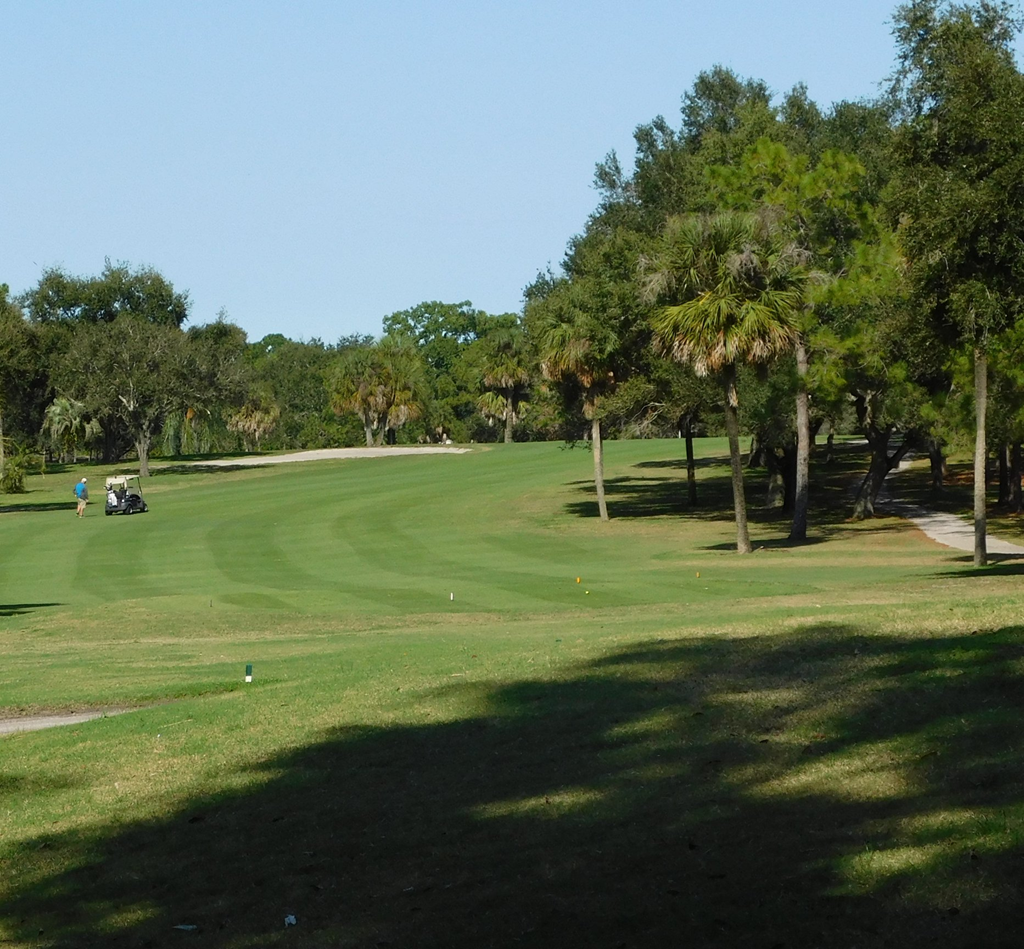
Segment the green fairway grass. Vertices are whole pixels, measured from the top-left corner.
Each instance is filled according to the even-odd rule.
[[[610,523],[598,520],[589,452],[553,444],[484,446],[462,455],[424,455],[222,469],[169,465],[144,483],[149,514],[105,518],[99,488],[111,469],[95,466],[30,477],[28,495],[0,497],[0,717],[91,708],[138,710],[68,727],[0,736],[0,945],[35,946],[749,946],[1000,945],[1024,907],[1019,694],[1023,672],[1021,566],[1007,561],[982,572],[896,518],[849,523],[850,489],[866,459],[847,445],[833,467],[815,470],[811,543],[788,546],[786,518],[759,508],[764,489],[751,482],[753,555],[737,557],[725,442],[699,442],[700,506],[688,510],[681,441],[609,442],[606,455]],[[71,485],[85,473],[96,487],[85,519],[75,519]]]

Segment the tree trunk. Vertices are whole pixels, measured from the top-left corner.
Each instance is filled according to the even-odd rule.
[[[5,463],[4,447],[3,424],[2,410],[0,413],[0,477],[2,477]]]
[[[366,442],[366,447],[373,447],[374,441],[373,430],[371,424],[367,422],[364,422],[364,430]]]
[[[1020,442],[1014,442],[1011,448],[1010,501],[1010,510],[1020,515],[1024,506],[1024,499],[1022,499],[1021,481],[1022,477],[1022,446]]]
[[[135,441],[135,445],[139,461],[139,471],[140,477],[148,477],[150,473],[149,468],[149,451],[151,438],[149,432],[146,431],[139,434]]]
[[[987,355],[982,348],[976,346],[974,354],[976,434],[974,461],[974,566],[983,566],[987,565],[987,511],[986,507],[987,483],[986,471],[987,459],[986,428],[987,404]]]
[[[931,475],[931,485],[933,493],[940,494],[944,491],[944,482],[946,471],[946,461],[941,442],[933,437],[928,439],[928,445]]]
[[[506,401],[505,427],[504,432],[504,444],[510,444],[513,442],[513,434],[514,416],[511,396],[509,396]]]
[[[809,416],[809,399],[807,388],[808,359],[803,337],[799,336],[796,345],[797,386],[796,407],[797,443],[795,481],[793,500],[793,518],[789,540],[798,542],[806,540],[809,496],[810,423]]]
[[[825,463],[827,465],[832,465],[834,461],[834,425],[829,421],[829,431],[826,444],[827,445]]]
[[[752,468],[760,467],[766,464],[764,457],[766,449],[761,443],[757,432],[751,435],[751,440],[746,465],[747,467]]]
[[[605,496],[603,454],[603,445],[601,433],[601,423],[597,417],[591,420],[592,446],[594,461],[595,484],[600,518],[603,522],[609,520]]]
[[[684,422],[684,433],[687,468],[688,502],[691,508],[697,506],[697,488],[695,472],[692,417],[687,415]]]
[[[743,554],[752,552],[748,531],[743,482],[743,468],[739,442],[738,397],[736,389],[736,374],[734,365],[728,365],[723,372],[725,395],[724,414],[729,441],[732,482],[737,533],[737,552]]]
[[[782,510],[786,513],[791,513],[795,510],[797,475],[797,446],[791,444],[783,447],[779,464],[779,469],[782,479],[783,497]]]
[[[1001,444],[997,455],[998,471],[998,490],[997,505],[1001,508],[1006,508],[1009,504],[1009,464],[1010,444]]]
[[[862,482],[854,506],[853,519],[858,520],[874,516],[875,512],[875,502],[888,473],[899,464],[913,444],[913,433],[906,434],[900,447],[890,456],[888,452],[888,444],[892,434],[891,429],[880,430],[870,426],[865,433],[872,451],[869,469]]]
[[[784,508],[785,502],[785,481],[778,455],[774,449],[763,451],[764,463],[768,477],[766,497],[766,507],[770,509]]]

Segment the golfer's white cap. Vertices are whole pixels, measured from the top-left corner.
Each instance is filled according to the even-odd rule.
[[[87,478],[83,477],[82,480],[83,484],[85,482],[87,482]]]

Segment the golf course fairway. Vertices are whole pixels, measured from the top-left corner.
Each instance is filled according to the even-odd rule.
[[[144,484],[149,513],[105,518],[100,487],[114,466],[81,466],[29,477],[27,495],[0,496],[0,719],[90,709],[132,711],[70,726],[0,735],[0,946],[336,946],[341,947],[1010,945],[1024,905],[1024,816],[1022,564],[1009,559],[981,571],[895,517],[850,523],[850,486],[867,463],[863,450],[846,445],[833,467],[814,471],[810,542],[791,547],[784,515],[760,508],[765,491],[756,473],[747,485],[755,554],[736,556],[725,440],[698,440],[699,506],[688,509],[682,441],[612,441],[605,447],[610,523],[598,520],[589,451],[553,443],[480,446],[469,452],[217,469],[166,462]],[[84,474],[95,487],[86,518],[76,519],[71,486]]]

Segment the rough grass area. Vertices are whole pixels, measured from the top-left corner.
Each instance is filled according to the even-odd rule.
[[[607,446],[611,524],[597,521],[587,452],[550,445],[501,446],[464,456],[381,459],[223,472],[176,470],[150,479],[148,515],[76,520],[70,488],[79,472],[30,479],[31,492],[0,520],[0,713],[135,704],[142,710],[78,726],[0,737],[0,944],[22,946],[661,946],[967,946],[1015,944],[1024,870],[1020,693],[1024,676],[1023,597],[1012,563],[980,572],[896,519],[847,524],[850,482],[863,459],[848,448],[833,467],[817,471],[811,544],[789,547],[783,517],[756,508],[761,488],[752,485],[754,555],[735,556],[723,444],[702,445],[701,507],[687,511],[680,442],[620,442]],[[250,661],[257,681],[241,682]]]

